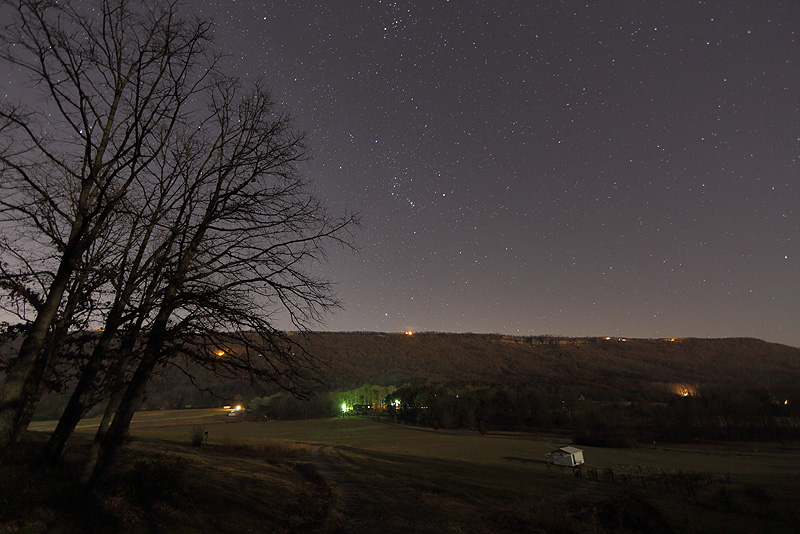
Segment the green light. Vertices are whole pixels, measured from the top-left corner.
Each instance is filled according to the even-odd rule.
[[[347,407],[345,403],[342,403],[341,408],[342,412],[347,412]]]

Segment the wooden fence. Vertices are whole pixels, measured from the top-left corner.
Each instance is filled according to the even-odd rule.
[[[674,472],[647,470],[637,467],[635,473],[607,468],[595,468],[583,465],[572,468],[575,477],[639,488],[681,493],[691,499],[696,498],[696,492],[699,487],[716,483],[731,484],[730,475],[715,475],[709,472],[680,471]]]

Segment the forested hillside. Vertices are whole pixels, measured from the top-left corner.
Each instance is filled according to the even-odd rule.
[[[401,387],[405,384],[499,384],[558,388],[569,387],[596,397],[602,392],[643,393],[667,389],[718,386],[777,388],[791,388],[800,382],[800,349],[749,338],[663,340],[606,338],[517,337],[489,334],[417,333],[412,335],[402,334],[351,332],[337,333],[314,332],[295,335],[295,339],[320,361],[317,392],[350,390],[366,384]],[[242,401],[278,391],[255,391],[246,381],[221,378],[206,368],[180,365],[162,366],[149,386],[142,409],[155,409],[210,406]],[[59,395],[49,395],[40,406],[39,418],[58,417],[65,398]]]
[[[538,383],[565,385],[594,384],[634,390],[645,384],[662,383],[740,385],[766,385],[800,380],[800,349],[749,338],[652,340],[647,339],[593,338],[517,337],[488,334],[417,333],[412,334],[354,333],[314,333],[305,335],[305,343],[311,353],[329,363],[323,374],[324,381],[333,389],[354,387],[365,382],[380,384],[400,384],[411,381],[445,382]]]

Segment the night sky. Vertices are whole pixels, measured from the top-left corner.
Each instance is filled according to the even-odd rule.
[[[752,336],[800,347],[800,1],[668,1],[562,2],[426,0],[352,2],[192,0],[187,8],[214,21],[216,50],[228,55],[222,64],[226,73],[267,82],[307,135],[314,159],[302,168],[332,212],[359,211],[362,221],[355,240],[360,252],[332,248],[328,262],[313,269],[338,282],[336,292],[345,308],[328,317],[325,330],[492,332],[525,335],[660,337]]]
[[[357,234],[358,254],[335,249],[319,271],[336,280],[344,309],[328,318],[329,330],[435,331],[645,337],[702,336],[753,336],[800,347],[800,4],[794,1],[632,2],[387,1],[368,2],[226,1],[194,3],[200,14],[215,20],[217,49],[227,54],[226,71],[247,78],[263,77],[307,133],[315,159],[303,169],[333,211],[360,211],[363,223]]]

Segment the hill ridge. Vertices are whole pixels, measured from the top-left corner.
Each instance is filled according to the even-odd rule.
[[[302,338],[310,352],[329,364],[328,381],[337,386],[346,387],[366,382],[385,384],[417,380],[430,381],[457,381],[516,382],[540,379],[570,383],[598,383],[622,387],[631,381],[648,382],[676,382],[724,384],[750,384],[779,383],[800,379],[800,349],[749,337],[723,338],[627,338],[617,337],[515,336],[502,334],[420,332],[411,334],[384,332],[332,332],[316,331],[303,333]]]

